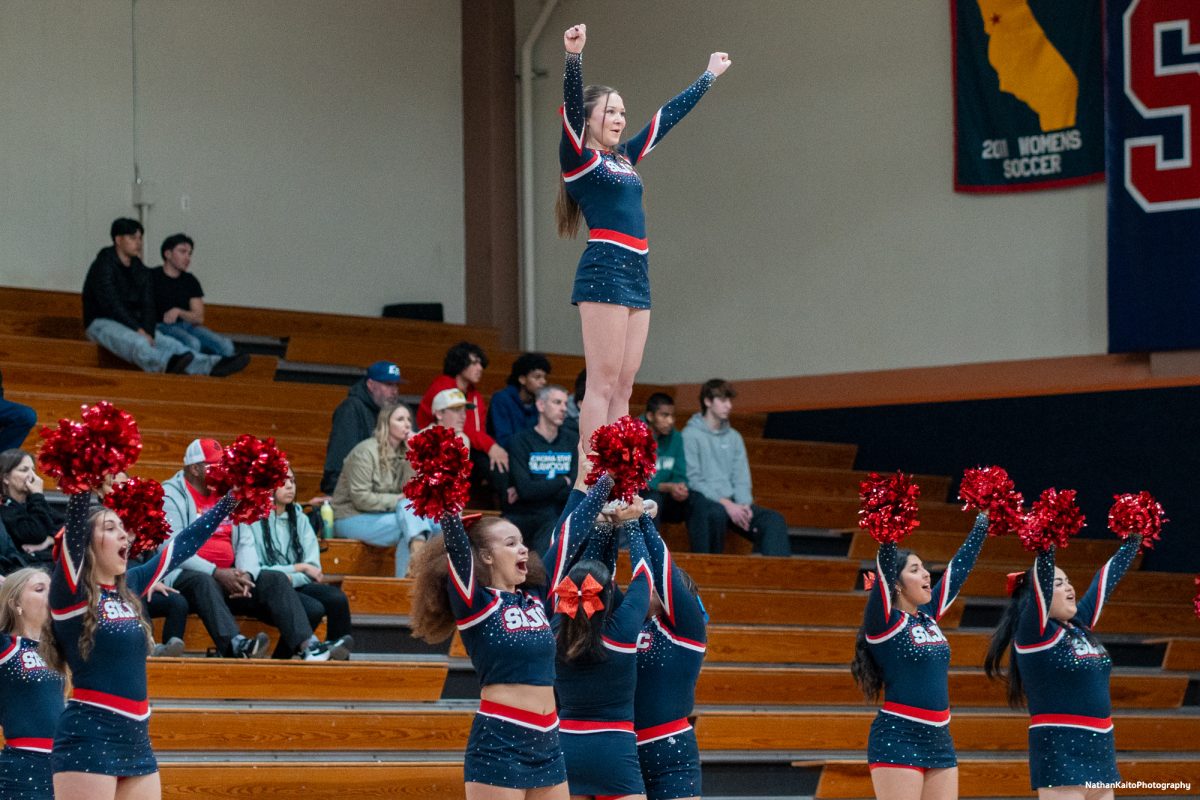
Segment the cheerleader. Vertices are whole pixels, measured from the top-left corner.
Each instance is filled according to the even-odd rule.
[[[988,676],[1006,678],[1008,703],[1015,709],[1027,703],[1031,717],[1028,736],[1031,785],[1043,800],[1106,800],[1113,797],[1113,789],[1086,789],[1086,783],[1114,783],[1120,781],[1116,762],[1109,685],[1112,659],[1093,633],[1107,599],[1134,560],[1143,538],[1134,532],[1096,574],[1084,596],[1079,600],[1065,572],[1056,566],[1054,546],[1038,554],[1030,571],[1010,574],[1008,584],[1011,600],[993,637],[984,663]],[[1010,661],[1007,673],[1001,663],[1006,652]]]
[[[693,710],[696,685],[706,650],[706,615],[695,584],[689,575],[676,565],[652,520],[643,516],[642,525],[655,589],[651,597],[649,614],[638,639],[637,679],[634,720],[638,754],[648,800],[675,800],[679,798],[698,798],[701,794],[701,769],[695,733],[688,719]]]
[[[586,25],[575,25],[564,33],[566,56],[564,79],[563,131],[560,147],[561,184],[555,212],[559,236],[574,238],[583,219],[589,227],[588,244],[578,264],[571,301],[579,307],[587,372],[586,389],[580,415],[581,452],[596,428],[628,414],[629,398],[642,358],[649,327],[650,304],[645,217],[642,201],[642,184],[635,167],[690,110],[731,63],[727,53],[712,53],[706,71],[686,90],[657,111],[647,127],[623,144],[619,142],[627,121],[621,96],[609,86],[582,86],[582,53],[586,38]],[[586,471],[580,470],[580,483]]]
[[[633,517],[622,526],[627,530],[633,577],[624,595],[615,587],[614,578],[617,555],[617,532],[609,525],[597,527],[581,558],[573,567],[556,570],[554,592],[557,599],[552,624],[557,637],[556,691],[560,704],[562,743],[570,792],[573,798],[646,798],[637,751],[634,720],[634,702],[637,679],[637,642],[650,606],[651,584],[649,561],[642,523],[640,497],[619,512]]]
[[[64,683],[62,674],[49,668],[37,651],[49,617],[48,596],[51,576],[39,569],[25,568],[8,575],[0,589],[0,722],[6,742],[0,757],[0,796],[8,800],[54,800],[50,756],[56,726],[64,705]]]
[[[951,715],[948,691],[949,644],[937,624],[953,602],[974,565],[988,531],[988,515],[980,513],[968,536],[935,586],[931,584],[930,574],[916,554],[889,541],[880,543],[862,626],[859,630],[851,673],[869,701],[876,701],[882,688],[886,700],[871,726],[868,741],[868,758],[875,795],[880,800],[935,800],[957,798],[958,771],[955,751],[948,727]]]
[[[146,563],[127,569],[127,560],[133,541],[117,514],[103,506],[90,508],[90,491],[70,495],[65,536],[50,583],[51,634],[42,646],[49,667],[61,671],[69,667],[73,689],[57,726],[51,759],[56,800],[154,800],[161,797],[161,784],[149,737],[146,660],[151,640],[149,627],[140,612],[139,600],[162,576],[195,553],[237,504],[230,494],[164,545]]]
[[[500,517],[484,517],[468,527],[457,513],[442,513],[443,536],[433,538],[413,559],[412,634],[433,643],[446,640],[457,627],[481,684],[481,706],[474,720],[464,759],[465,792],[468,800],[494,800],[518,798],[565,800],[568,794],[554,694],[556,642],[549,621],[547,576],[540,559],[525,546],[518,528]],[[576,491],[550,558],[558,565],[571,565],[587,540],[587,535],[612,488],[612,479],[602,475],[586,496]]]

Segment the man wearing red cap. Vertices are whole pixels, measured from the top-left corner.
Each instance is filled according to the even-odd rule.
[[[252,641],[241,635],[234,613],[251,615],[280,628],[280,639],[274,657],[286,659],[297,653],[307,660],[329,660],[330,650],[315,637],[302,604],[286,575],[265,569],[255,581],[248,573],[235,568],[235,547],[254,547],[253,541],[234,542],[232,523],[227,518],[198,552],[166,576],[163,582],[182,593],[209,631],[220,655],[228,657],[258,657],[265,654],[267,636],[261,633]],[[223,447],[214,439],[196,439],[186,448],[183,469],[164,483],[164,512],[172,531],[180,531],[214,505],[221,497],[206,484],[207,466],[221,460]]]

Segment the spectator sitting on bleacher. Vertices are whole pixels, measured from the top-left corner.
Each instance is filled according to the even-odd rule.
[[[51,563],[52,558],[53,537],[62,525],[62,519],[48,504],[43,493],[43,479],[36,473],[32,455],[20,449],[11,449],[0,452],[0,485],[3,495],[0,499],[0,516],[13,542],[21,553],[25,565],[32,566]]]
[[[4,577],[26,566],[24,555],[18,549],[4,526],[3,519],[0,517],[0,584],[4,582]]]
[[[235,566],[258,581],[263,571],[276,571],[287,577],[298,595],[313,629],[318,627],[322,618],[327,620],[326,644],[333,660],[347,660],[353,646],[349,600],[339,586],[324,583],[317,535],[300,505],[295,502],[296,488],[294,471],[289,467],[287,482],[274,493],[274,510],[264,519],[252,525],[238,524],[233,535],[237,541]],[[243,538],[253,541],[253,548],[239,546]]]
[[[549,385],[541,389],[536,400],[539,417],[536,425],[515,435],[512,441],[508,489],[501,495],[503,515],[521,531],[523,540],[532,551],[540,553],[548,549],[552,529],[563,510],[575,483],[577,467],[577,436],[563,430],[562,424],[566,414],[567,392],[561,386]]]
[[[7,450],[20,447],[25,440],[37,421],[36,411],[30,407],[4,398],[2,373],[0,373],[0,451]]]
[[[579,372],[575,382],[573,394],[568,398],[563,426],[564,430],[570,433],[578,440],[579,434],[579,426],[580,408],[585,394],[587,374],[586,368]]]
[[[164,583],[180,591],[204,623],[221,655],[237,657],[257,657],[266,647],[265,633],[249,640],[241,636],[234,614],[251,615],[280,629],[280,639],[274,653],[274,658],[288,658],[299,654],[304,660],[323,661],[330,659],[329,648],[314,636],[303,606],[286,575],[277,571],[263,571],[256,580],[243,570],[235,568],[235,545],[252,549],[255,545],[249,537],[234,543],[232,523],[227,518],[196,554],[166,576]],[[180,532],[221,499],[206,483],[207,466],[222,458],[221,444],[211,439],[196,439],[188,446],[184,458],[184,468],[164,483],[164,511],[172,531]]]
[[[657,391],[647,399],[646,410],[643,418],[654,434],[657,446],[657,469],[642,497],[655,501],[658,505],[659,511],[654,520],[656,526],[660,526],[662,522],[679,522],[688,520],[694,503],[714,505],[719,512],[720,506],[701,495],[691,495],[687,480],[687,465],[682,434],[675,429],[675,405],[672,396]]]
[[[688,531],[693,553],[723,553],[725,532],[730,527],[753,542],[755,552],[770,556],[790,556],[790,542],[786,522],[780,513],[754,504],[751,492],[751,476],[744,442],[740,434],[730,426],[729,420],[736,393],[732,385],[722,379],[711,379],[702,386],[700,393],[701,411],[693,415],[682,432],[690,495],[716,501],[712,503],[693,502],[688,522]]]
[[[203,326],[205,313],[204,294],[200,283],[189,270],[194,247],[194,241],[184,233],[177,233],[165,239],[159,249],[164,263],[159,267],[149,270],[158,324],[155,330],[179,341],[197,353],[237,358],[235,371],[242,369],[249,363],[249,356],[244,354],[239,356],[233,343],[230,339]]]
[[[446,390],[457,389],[466,399],[468,413],[462,428],[470,444],[473,464],[472,481],[473,486],[481,486],[491,471],[508,471],[508,452],[485,431],[487,407],[477,387],[488,364],[486,354],[479,346],[468,342],[460,342],[449,348],[445,356],[442,375],[435,379],[420,401],[417,416],[417,425],[421,430],[435,422],[434,398]]]
[[[395,577],[406,577],[411,554],[416,552],[438,527],[434,521],[418,517],[403,494],[403,485],[415,474],[407,459],[407,441],[412,431],[411,413],[405,404],[387,404],[379,413],[373,436],[358,443],[346,458],[332,500],[335,517],[334,532],[339,537],[355,539],[374,546],[395,546]]]
[[[513,437],[519,432],[533,428],[537,424],[539,415],[536,403],[539,392],[546,383],[552,365],[542,353],[523,353],[514,360],[505,388],[492,395],[487,415],[487,431],[504,450],[510,450]]]
[[[137,220],[122,218],[114,221],[110,229],[113,245],[100,250],[88,271],[84,284],[82,297],[85,332],[88,338],[114,354],[148,372],[188,373],[224,377],[243,368],[247,361],[239,357],[228,358],[197,353],[179,341],[157,331],[158,322],[148,270],[141,260],[144,228]]]
[[[399,396],[399,385],[405,382],[397,365],[387,361],[377,361],[369,367],[365,377],[354,383],[350,388],[347,396],[335,409],[327,445],[326,458],[320,488],[327,496],[334,492],[347,455],[357,444],[372,436],[382,407],[396,402]]]

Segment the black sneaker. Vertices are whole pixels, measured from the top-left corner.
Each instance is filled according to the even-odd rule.
[[[171,357],[166,365],[165,372],[171,374],[184,374],[187,367],[192,363],[194,356],[191,352],[187,352],[177,354]]]
[[[241,371],[247,367],[250,361],[250,355],[242,353],[227,357],[223,357],[214,364],[209,374],[214,377],[226,377]]]
[[[352,635],[346,635],[334,641],[328,641],[324,643],[329,649],[331,660],[349,660],[354,641]]]
[[[260,632],[253,638],[242,637],[234,642],[231,647],[231,657],[236,658],[254,659],[266,657],[270,637],[264,632]]]

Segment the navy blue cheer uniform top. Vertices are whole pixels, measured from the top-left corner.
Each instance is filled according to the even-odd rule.
[[[980,514],[967,538],[932,589],[932,599],[910,615],[891,604],[891,581],[904,566],[897,563],[897,544],[885,543],[878,548],[874,587],[870,590],[864,616],[864,632],[869,651],[883,673],[885,702],[872,725],[868,741],[868,762],[873,766],[909,766],[921,769],[948,768],[958,764],[948,729],[951,716],[948,687],[948,672],[951,656],[950,645],[937,624],[955,600],[974,565],[988,531],[987,515]]]
[[[563,732],[586,733],[601,731],[633,731],[635,689],[637,680],[637,644],[639,633],[649,610],[651,586],[649,560],[639,520],[628,522],[630,557],[633,568],[633,577],[625,593],[614,591],[610,603],[613,607],[595,612],[604,619],[601,640],[605,652],[603,660],[591,663],[557,661],[556,687]],[[589,543],[589,551],[594,543],[607,551],[609,557],[584,551],[583,558],[595,557],[608,563],[611,572],[615,573],[617,536],[613,529],[607,526],[603,532],[597,531]],[[555,628],[562,622],[562,614],[556,614],[553,621]]]
[[[127,604],[113,586],[100,585],[97,611],[98,619],[92,651],[86,659],[79,652],[79,642],[88,605],[86,589],[77,583],[93,534],[88,523],[90,492],[73,494],[69,501],[65,539],[51,580],[50,597],[54,633],[70,670],[72,682],[71,700],[100,708],[131,719],[145,721],[150,715],[147,693],[146,660],[146,637],[141,624],[140,610]],[[151,585],[196,552],[234,508],[236,501],[227,494],[211,509],[182,531],[171,538],[146,562],[128,569],[125,575],[126,585],[136,596],[145,596]]]
[[[692,109],[716,78],[706,70],[694,83],[658,110],[647,126],[626,142],[618,145],[612,152],[587,148],[587,125],[583,97],[582,54],[567,53],[564,74],[564,103],[561,109],[563,131],[560,146],[560,166],[567,193],[579,205],[589,230],[588,244],[579,262],[571,302],[601,302],[636,308],[650,308],[647,254],[649,250],[642,197],[643,187],[635,166],[653,150],[671,128]]]
[[[39,654],[37,641],[0,632],[0,726],[3,730],[6,747],[47,754],[51,751],[57,722],[64,707],[64,680],[61,674],[49,668]]]
[[[687,587],[656,527],[650,522],[643,526],[655,587],[659,593],[663,608],[662,613],[644,622],[638,641],[638,669],[635,705],[635,725],[639,745],[691,729],[687,719],[693,710],[696,685],[706,650],[706,619],[700,601]]]
[[[1095,575],[1088,590],[1078,602],[1075,616],[1066,624],[1049,617],[1055,582],[1055,549],[1039,554],[1026,580],[1032,583],[1021,612],[1014,640],[1014,650],[1030,713],[1029,748],[1032,788],[1120,781],[1116,765],[1109,685],[1112,661],[1104,646],[1088,635],[1099,622],[1104,605],[1137,554],[1142,537],[1131,535]]]

